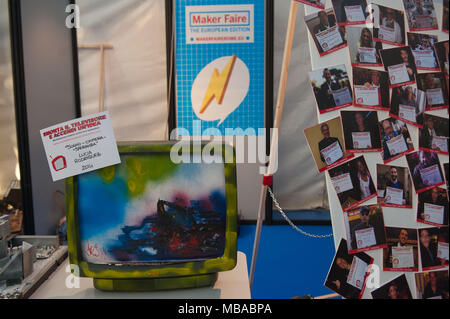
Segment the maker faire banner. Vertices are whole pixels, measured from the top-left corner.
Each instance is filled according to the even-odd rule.
[[[265,1],[257,0],[224,0],[220,1],[204,0],[175,0],[176,19],[176,80],[177,126],[180,130],[178,135],[204,136],[207,129],[209,135],[236,136],[244,135],[246,129],[253,129],[255,133],[263,136],[265,124],[265,7]],[[235,129],[242,129],[241,133]]]

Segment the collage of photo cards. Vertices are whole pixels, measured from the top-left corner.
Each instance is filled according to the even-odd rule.
[[[401,0],[397,1],[345,0],[296,0],[308,6],[304,20],[309,33],[313,64],[309,77],[316,104],[320,124],[305,129],[304,133],[319,173],[327,174],[332,214],[338,210],[339,219],[333,219],[333,224],[342,223],[341,231],[333,233],[342,235],[324,285],[347,299],[449,299],[449,293],[449,147],[449,0]],[[365,293],[368,279],[376,266],[381,271],[380,282]]]

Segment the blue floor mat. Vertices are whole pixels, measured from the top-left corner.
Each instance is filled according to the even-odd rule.
[[[323,285],[335,252],[333,238],[317,239],[306,237],[302,235],[289,226],[263,226],[252,294],[253,299],[290,299],[296,296],[312,295],[317,296],[334,293]],[[238,241],[238,250],[246,253],[249,273],[251,262],[256,225],[241,225]],[[331,226],[298,226],[304,230],[313,234],[324,235],[332,232]]]

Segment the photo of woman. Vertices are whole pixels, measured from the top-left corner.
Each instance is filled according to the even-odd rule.
[[[355,26],[353,27],[346,27],[347,39],[351,59],[352,63],[352,66],[382,66],[381,57],[379,52],[382,48],[382,44],[379,42],[374,40],[373,35],[373,30],[366,27],[359,27]]]

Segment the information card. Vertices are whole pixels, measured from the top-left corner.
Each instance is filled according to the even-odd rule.
[[[444,209],[446,209],[442,206],[425,203],[424,206],[424,220],[428,222],[437,224],[442,225],[444,220]]]
[[[393,268],[410,268],[414,267],[413,248],[412,246],[409,246],[405,247],[392,247],[392,262]]]
[[[366,229],[356,230],[355,233],[357,248],[359,249],[367,247],[371,247],[376,245],[376,239],[374,229],[375,228],[371,227]]]

